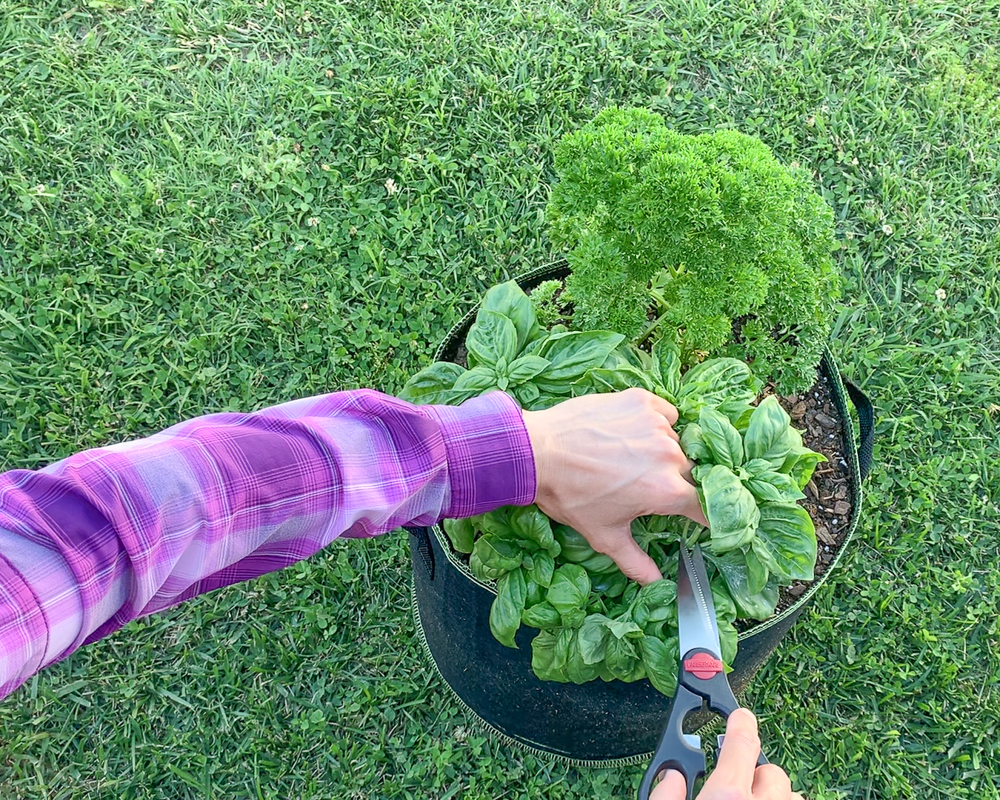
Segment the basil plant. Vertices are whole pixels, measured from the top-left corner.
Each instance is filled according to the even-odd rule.
[[[708,529],[682,517],[647,516],[633,522],[633,537],[658,565],[664,579],[643,587],[627,579],[608,556],[594,551],[580,533],[550,519],[535,506],[505,507],[470,519],[445,520],[444,527],[455,552],[466,555],[472,576],[497,591],[488,620],[494,637],[514,649],[520,627],[538,630],[532,641],[532,669],[541,680],[581,683],[596,679],[631,681],[647,678],[662,694],[673,695],[679,654],[676,602],[677,543],[701,544],[709,569],[724,658],[730,664],[737,651],[737,620],[763,620],[774,614],[781,586],[812,578],[818,549],[812,519],[797,502],[822,456],[807,448],[773,394],[757,402],[762,385],[745,362],[730,358],[709,359],[682,373],[677,343],[661,337],[648,350],[609,331],[572,331],[560,326],[541,330],[532,302],[513,281],[489,289],[466,339],[468,369],[454,363],[436,362],[410,378],[399,397],[414,403],[460,404],[470,397],[496,390],[508,391],[528,410],[544,409],[568,397],[641,387],[676,405],[681,446],[696,465],[692,473],[709,525]]]

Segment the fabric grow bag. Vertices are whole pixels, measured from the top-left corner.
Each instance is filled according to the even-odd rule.
[[[496,642],[489,629],[489,611],[496,594],[493,587],[476,579],[452,548],[441,526],[409,528],[413,577],[412,605],[417,631],[434,666],[461,703],[494,735],[538,753],[585,765],[610,766],[642,761],[653,751],[669,715],[671,701],[645,680],[629,683],[597,680],[581,685],[542,681],[531,672],[531,641],[538,631],[522,626],[516,635],[517,651]],[[740,695],[821,587],[830,578],[854,536],[861,510],[861,484],[870,467],[873,431],[872,404],[858,388],[843,380],[829,351],[820,366],[831,384],[843,427],[853,509],[848,532],[829,568],[787,609],[739,634],[739,650],[729,678],[735,694]],[[434,360],[453,360],[476,314],[475,307],[451,332],[438,349]],[[543,267],[516,279],[526,291],[544,280],[562,278],[569,272],[565,265]],[[856,442],[847,403],[849,397],[856,407],[860,423],[860,440]]]

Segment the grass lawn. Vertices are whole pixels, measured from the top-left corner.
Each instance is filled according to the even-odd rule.
[[[612,102],[652,107],[685,134],[731,126],[763,138],[783,160],[807,165],[835,210],[847,293],[832,345],[843,367],[877,399],[879,439],[858,543],[840,571],[756,681],[749,696],[769,752],[810,798],[1000,798],[1000,551],[1000,49],[1000,2],[823,0],[635,3],[622,0],[313,0],[0,0],[0,469],[39,466],[81,449],[144,435],[192,415],[227,409],[249,410],[308,394],[367,385],[395,392],[485,287],[553,258],[542,226],[554,140]],[[138,622],[37,677],[0,705],[0,794],[5,798],[547,798],[630,798],[642,770],[577,769],[494,744],[472,725],[424,659],[410,616],[407,539],[394,533],[372,541],[339,543],[312,561]]]

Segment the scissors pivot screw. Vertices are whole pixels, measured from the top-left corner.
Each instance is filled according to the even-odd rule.
[[[684,670],[702,680],[709,680],[717,674],[723,672],[724,668],[721,660],[717,659],[706,653],[699,653],[683,661],[683,666]]]

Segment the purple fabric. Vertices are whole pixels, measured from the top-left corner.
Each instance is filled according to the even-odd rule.
[[[298,400],[250,414],[215,414],[185,422],[145,439],[84,452],[37,471],[16,470],[0,475],[0,698],[11,692],[37,670],[114,631],[132,619],[161,610],[196,595],[281,568],[312,555],[339,536],[371,537],[409,523],[430,524],[442,518],[471,516],[504,505],[525,505],[533,501],[536,486],[533,455],[519,408],[511,398],[499,392],[473,399],[458,407],[416,406],[367,389]]]

